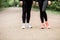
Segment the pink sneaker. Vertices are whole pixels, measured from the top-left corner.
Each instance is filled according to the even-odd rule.
[[[48,23],[49,22],[45,22],[45,27],[48,29],[50,29],[50,27]]]
[[[45,25],[44,23],[41,23],[41,29],[44,29]]]

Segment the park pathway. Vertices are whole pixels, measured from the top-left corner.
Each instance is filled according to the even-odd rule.
[[[2,11],[0,13],[0,40],[60,40],[60,15],[52,14],[51,15],[48,11],[49,14],[48,15],[49,23],[51,27],[51,29],[40,29],[40,22],[39,15],[39,11],[36,11],[32,10],[31,13],[31,17],[30,24],[31,24],[33,28],[31,29],[26,29],[28,28],[24,29],[21,29],[22,19],[21,21],[22,16],[21,18],[22,14],[22,12],[21,8],[18,8],[14,7],[16,8],[10,7],[12,8],[6,8]]]

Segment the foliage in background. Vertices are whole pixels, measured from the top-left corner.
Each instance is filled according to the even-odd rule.
[[[48,6],[48,10],[49,9],[60,11],[60,2],[58,1],[52,1],[52,4]]]
[[[3,7],[12,7],[15,6],[13,7],[19,6],[19,0],[0,0],[0,8]],[[46,8],[48,9],[56,10],[60,11],[60,1],[56,0],[51,0],[52,2],[53,3]],[[32,7],[36,8],[40,8],[38,6],[35,5]]]
[[[0,0],[0,8],[3,7],[9,7],[16,6],[19,2],[19,0]]]
[[[8,0],[0,0],[0,7],[8,7]]]

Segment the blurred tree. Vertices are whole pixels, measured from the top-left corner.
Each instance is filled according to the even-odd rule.
[[[3,7],[7,7],[8,5],[8,0],[0,0],[0,8]]]

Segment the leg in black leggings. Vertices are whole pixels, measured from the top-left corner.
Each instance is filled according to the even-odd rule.
[[[43,0],[45,1],[39,1],[40,13],[41,22],[44,23],[44,18],[46,22],[47,20],[46,8],[48,3],[48,0]]]
[[[42,0],[37,2],[39,2],[40,14],[41,22],[42,26],[41,24],[42,29],[44,29],[44,27],[49,28],[48,20],[47,19],[46,8],[48,4],[48,0]],[[45,24],[44,22],[45,19]]]
[[[30,14],[32,3],[32,1],[23,1],[23,5],[22,9],[23,7],[22,12],[23,10],[22,17],[23,23],[25,23],[26,19],[28,24],[30,19]]]
[[[27,2],[28,6],[27,4],[27,23],[29,23],[30,19],[30,14],[32,5],[32,1],[30,2],[31,1]]]
[[[22,12],[22,19],[23,23],[25,23],[26,17],[27,8],[26,1],[23,1]]]

